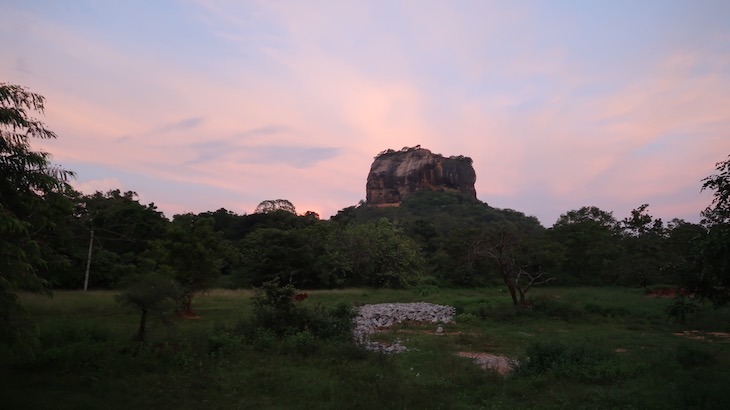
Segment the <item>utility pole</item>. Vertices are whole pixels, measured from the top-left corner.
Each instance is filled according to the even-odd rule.
[[[89,246],[88,251],[87,263],[86,268],[84,284],[83,290],[86,292],[88,288],[88,286],[90,267],[92,254],[94,235],[94,229],[92,228],[91,230]]]

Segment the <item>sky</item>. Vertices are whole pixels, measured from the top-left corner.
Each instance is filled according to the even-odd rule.
[[[153,203],[167,215],[228,209],[239,214],[252,213],[262,200],[287,199],[302,213],[313,210],[325,218],[365,198],[365,184],[374,156],[385,149],[419,145],[446,156],[463,155],[473,158],[478,198],[494,207],[514,209],[536,217],[549,228],[562,213],[585,206],[597,206],[621,220],[645,202],[651,215],[668,221],[675,217],[698,223],[701,211],[711,202],[711,193],[700,192],[701,182],[730,151],[730,1],[691,0],[411,1],[385,0],[296,1],[148,0],[107,1],[0,0],[0,82],[22,85],[46,97],[45,125],[59,135],[57,140],[33,142],[33,146],[51,153],[55,163],[78,173],[71,185],[85,193],[115,189],[136,191],[142,203]]]

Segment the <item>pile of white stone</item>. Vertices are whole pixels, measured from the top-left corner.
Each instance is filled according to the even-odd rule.
[[[355,341],[366,349],[391,353],[401,352],[408,349],[398,340],[391,344],[378,343],[370,340],[370,335],[377,331],[405,321],[411,321],[433,323],[448,323],[452,321],[456,311],[453,307],[422,302],[415,303],[390,303],[363,305],[357,308],[357,315],[354,320],[355,324],[353,334]]]

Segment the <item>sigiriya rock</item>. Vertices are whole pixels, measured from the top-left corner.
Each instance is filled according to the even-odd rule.
[[[476,199],[476,191],[474,186],[476,177],[471,158],[462,156],[445,157],[439,154],[434,154],[429,150],[418,146],[404,148],[399,151],[389,149],[382,152],[376,156],[368,175],[366,186],[366,200],[368,204],[379,206],[397,206],[409,195],[415,192],[423,190],[460,192]]]

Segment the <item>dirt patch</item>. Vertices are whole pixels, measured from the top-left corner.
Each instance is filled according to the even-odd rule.
[[[704,332],[697,330],[685,330],[687,331],[677,332],[673,334],[675,335],[687,338],[694,340],[700,340],[709,342],[730,343],[730,333],[722,332]]]
[[[457,352],[456,355],[462,357],[471,358],[478,365],[484,369],[492,369],[503,375],[509,374],[514,368],[517,362],[512,359],[502,356],[481,352]]]
[[[645,294],[649,297],[666,298],[674,298],[678,296],[693,296],[684,289],[678,288],[662,288],[660,289],[655,289],[650,291]]]

